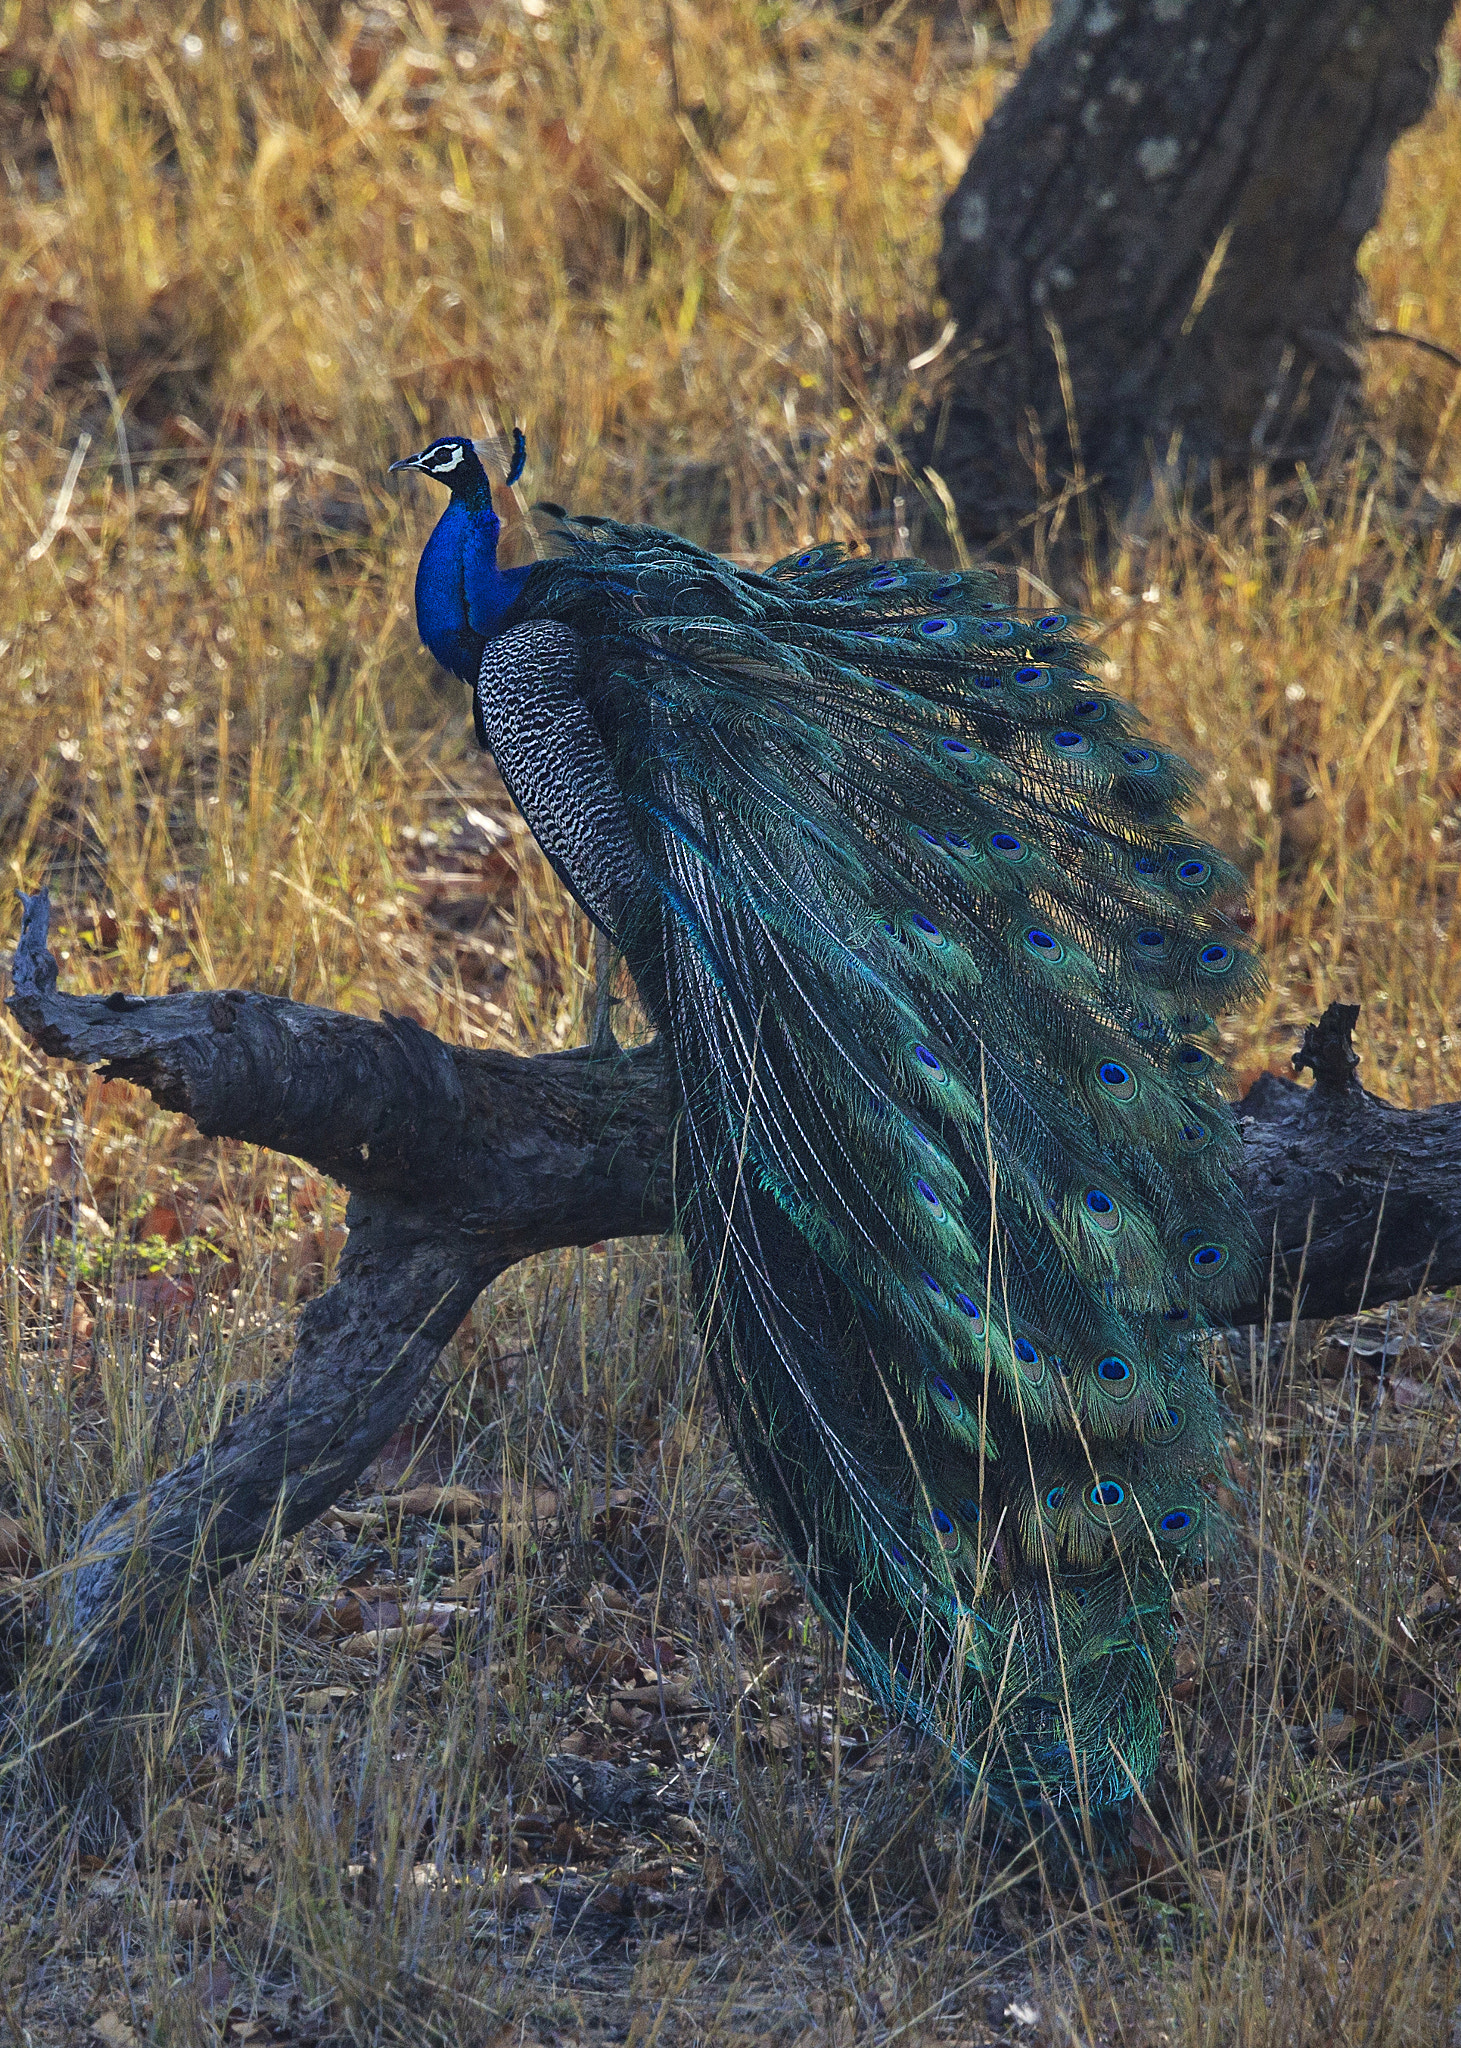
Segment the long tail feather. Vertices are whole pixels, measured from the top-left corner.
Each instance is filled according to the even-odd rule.
[[[624,942],[676,1060],[684,1107],[676,1188],[721,1403],[740,1458],[828,1621],[881,1695],[939,1729],[1004,1802],[1117,1810],[1154,1768],[1171,1571],[1212,1540],[1206,1482],[1220,1458],[1222,1423],[1198,1335],[1251,1276],[1253,1251],[1235,1171],[1239,1145],[1211,1045],[1212,1016],[1254,988],[1259,974],[1222,912],[1241,878],[1180,824],[1191,773],[1144,736],[1132,711],[1099,689],[1069,617],[1003,610],[988,579],[810,550],[757,577],[654,530],[564,518],[560,558],[532,570],[524,607],[573,628],[588,648],[586,690],[653,885],[653,911]]]

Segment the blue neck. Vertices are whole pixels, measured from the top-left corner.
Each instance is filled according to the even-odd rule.
[[[484,649],[519,596],[529,571],[527,567],[503,571],[497,566],[496,555],[500,523],[492,508],[484,477],[481,492],[455,493],[428,540],[419,564],[415,588],[418,629],[422,639],[440,663],[470,685],[475,685]]]

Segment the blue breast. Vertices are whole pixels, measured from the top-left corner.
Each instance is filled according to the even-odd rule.
[[[502,571],[495,566],[495,533],[484,532],[482,517],[454,498],[448,505],[428,541],[418,567],[415,589],[418,630],[423,641],[442,665],[470,685],[475,685],[486,641],[493,636],[516,601],[529,571],[525,568]],[[489,514],[493,530],[497,521]]]

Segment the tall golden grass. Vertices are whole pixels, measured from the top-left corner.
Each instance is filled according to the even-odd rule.
[[[436,505],[385,483],[386,462],[438,430],[527,428],[533,494],[665,522],[753,560],[813,536],[857,541],[919,389],[905,366],[939,331],[931,284],[938,206],[1044,15],[1025,0],[962,12],[630,0],[34,7],[0,13],[0,158],[8,232],[0,262],[1,868],[58,896],[62,974],[76,990],[249,984],[347,1008],[386,1006],[466,1043],[563,1044],[582,1034],[588,943],[415,640],[409,578]],[[855,2038],[927,2042],[1446,2043],[1458,2002],[1453,1357],[1442,1310],[1398,1314],[1383,1353],[1305,1330],[1228,1363],[1254,1535],[1188,1615],[1170,1766],[1131,1868],[1059,1893],[873,1720],[813,1627],[783,1601],[708,1407],[667,1252],[631,1245],[541,1261],[504,1281],[448,1354],[437,1442],[508,1532],[469,1653],[367,1668],[300,1622],[350,1567],[339,1528],[262,1557],[171,1646],[148,1703],[104,1748],[42,1738],[55,1675],[34,1642],[6,1729],[0,2019],[17,2040],[487,2041],[584,2038],[595,2021],[634,2041]],[[1206,772],[1203,823],[1247,868],[1272,991],[1229,1042],[1241,1078],[1284,1060],[1298,1025],[1334,996],[1359,1001],[1366,1082],[1405,1103],[1461,1093],[1460,603],[1461,378],[1436,358],[1391,341],[1371,351],[1371,441],[1339,478],[1237,490],[1209,533],[1173,514],[1086,594],[1116,681]],[[327,1278],[339,1239],[338,1199],[285,1160],[203,1141],[120,1084],[49,1066],[0,1018],[0,1232],[6,1330],[0,1403],[10,1636],[89,1513],[200,1443],[287,1355],[290,1309]],[[1453,26],[1435,110],[1396,150],[1386,214],[1363,254],[1377,323],[1461,346],[1461,35]],[[514,1818],[548,1807],[540,1760],[570,1737],[683,1770],[686,1815],[573,1840]],[[659,1643],[700,1706],[646,1750],[647,1709],[615,1721],[601,1668]],[[372,1572],[432,1585],[431,1546],[389,1538]],[[564,1914],[574,1871],[613,1881],[614,1908]],[[508,544],[531,547],[519,499]]]

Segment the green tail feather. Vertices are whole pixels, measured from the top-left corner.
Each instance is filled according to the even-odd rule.
[[[1255,1254],[1236,1177],[1240,1143],[1211,1050],[1212,1015],[1250,994],[1260,976],[1222,912],[1241,878],[1180,824],[1190,771],[1143,736],[1133,712],[1099,690],[1069,618],[1004,611],[988,579],[813,550],[751,576],[657,530],[564,520],[561,557],[531,573],[525,607],[573,626],[591,643],[592,708],[660,894],[653,919],[626,940],[630,963],[674,1052],[683,1096],[677,1191],[722,1407],[744,1465],[822,1611],[878,1694],[941,1732],[1002,1802],[1117,1813],[1156,1764],[1172,1573],[1214,1539],[1208,1482],[1221,1457],[1222,1415],[1198,1348],[1199,1333],[1253,1280]]]

